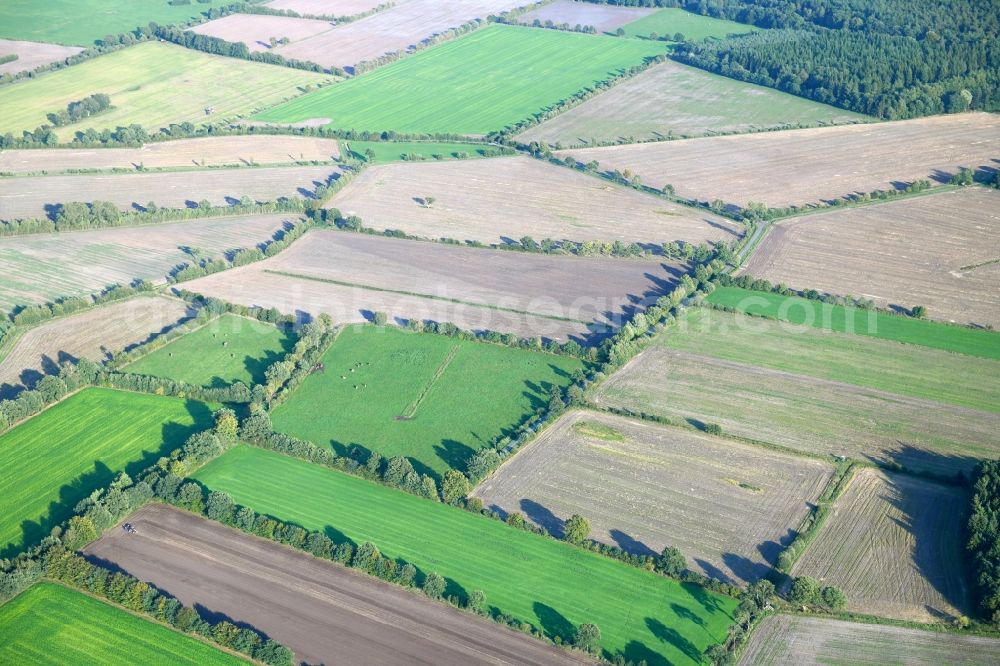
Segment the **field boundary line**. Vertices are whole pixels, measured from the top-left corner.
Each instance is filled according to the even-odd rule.
[[[591,322],[554,315],[550,315],[481,303],[479,303],[430,294],[385,288],[327,278],[306,275],[283,271],[264,269],[264,273],[342,286],[359,288],[371,291],[397,294],[447,302],[463,305],[513,313],[572,323],[590,324]]]
[[[250,164],[225,164],[206,166],[195,165],[187,166],[147,167],[139,168],[113,167],[82,170],[43,170],[31,172],[0,172],[0,179],[63,177],[88,176],[125,176],[154,173],[210,172],[248,170],[264,168],[275,169],[316,166],[339,165],[343,163],[332,160],[297,160],[295,161],[254,163]]]
[[[461,345],[455,344],[448,352],[443,360],[421,392],[407,407],[401,415],[405,419],[409,419],[413,418],[417,410],[449,366],[459,350]]]
[[[845,202],[839,205],[806,205],[805,209],[772,218],[771,222],[776,224],[788,220],[841,210],[874,206],[921,197],[948,193],[974,187],[986,187],[978,183],[968,186],[964,186],[948,183],[944,183],[918,192],[914,192],[891,195],[884,199],[880,198],[874,198],[868,201],[862,201],[844,200]],[[841,197],[835,197],[831,200],[843,200]]]

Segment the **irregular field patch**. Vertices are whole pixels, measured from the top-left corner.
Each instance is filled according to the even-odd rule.
[[[879,306],[907,310],[918,304],[926,307],[931,318],[1000,327],[1000,242],[1000,192],[979,187],[789,219],[775,225],[744,267],[745,273],[798,288],[811,288],[828,293],[860,295],[873,299]],[[1000,342],[992,343],[994,354],[1000,354]],[[980,334],[1000,340],[999,335]]]
[[[379,230],[398,229],[413,235],[500,244],[526,236],[557,239],[635,242],[657,249],[662,243],[679,240],[694,244],[739,238],[742,227],[725,219],[564,169],[521,156],[469,162],[382,165],[367,169],[331,200],[329,206],[338,208],[345,215],[357,214],[366,226]],[[418,203],[431,195],[435,200],[431,206]]]
[[[177,264],[193,260],[185,248],[197,249],[204,256],[218,257],[230,250],[254,246],[268,240],[292,218],[282,215],[261,215],[205,219],[152,225],[0,238],[0,308],[9,309],[16,305],[43,302],[64,296],[89,294],[111,284],[126,284],[137,278],[160,282]]]
[[[148,143],[139,148],[77,148],[7,150],[0,153],[0,172],[12,173],[63,172],[73,170],[96,169],[185,168],[287,164],[308,161],[329,162],[340,157],[337,140],[311,137],[287,136],[247,135],[197,138]]]
[[[597,159],[603,170],[628,169],[641,175],[645,184],[660,188],[669,183],[683,196],[707,201],[715,199],[745,207],[751,200],[775,207],[816,203],[854,193],[893,188],[919,179],[946,181],[961,167],[997,169],[995,159],[1000,152],[1000,114],[966,113],[892,122],[708,138],[704,139],[573,150],[568,153],[584,163]]]
[[[305,15],[328,15],[333,14],[339,16],[352,16],[375,9],[381,5],[386,4],[386,0],[337,0],[333,3],[329,0],[272,0],[264,5],[276,10],[290,10]]]
[[[919,666],[936,666],[947,663],[959,666],[978,666],[1000,660],[1000,641],[990,638],[884,625],[848,622],[823,618],[778,615],[765,618],[755,630],[739,663],[743,666],[776,666],[793,663],[803,666],[849,666],[897,663]]]
[[[437,572],[449,581],[449,592],[463,597],[476,589],[484,591],[489,605],[539,627],[547,636],[566,638],[580,623],[591,622],[600,626],[604,655],[622,654],[631,661],[644,659],[652,666],[702,663],[702,650],[724,638],[736,601],[635,568],[585,550],[514,528],[440,503],[436,503],[313,464],[257,448],[236,447],[199,470],[194,476],[210,488],[230,493],[236,502],[313,530],[332,529],[356,543],[371,541],[388,557],[401,557],[424,572]]]
[[[259,120],[281,123],[294,123],[316,118],[331,118],[330,126],[363,130],[427,133],[443,132],[482,135],[521,120],[622,69],[641,64],[644,59],[664,52],[658,44],[549,30],[493,25],[332,87],[323,89],[254,116]],[[355,26],[388,15],[389,11],[347,26]]]
[[[74,590],[55,584],[42,582],[34,585],[14,599],[0,607],[0,632],[6,637],[0,645],[0,662],[58,666],[71,663],[98,666],[114,666],[124,663],[140,663],[155,666],[216,666],[247,665],[248,661],[224,652],[196,639]]]
[[[968,601],[963,575],[963,524],[969,498],[964,490],[904,475],[865,469],[858,472],[835,504],[817,536],[794,567],[793,574],[811,576],[825,584],[840,587],[848,598],[848,610],[903,619],[928,622],[949,620],[967,611]]]
[[[89,60],[69,68],[48,73],[0,89],[0,131],[32,130],[48,122],[46,115],[66,108],[69,103],[96,93],[109,94],[113,109],[57,130],[61,141],[70,141],[77,132],[138,124],[152,131],[172,123],[191,122],[195,124],[235,119],[300,94],[303,87],[333,80],[329,76],[277,66],[212,55],[166,43],[146,42]]]
[[[655,9],[638,7],[623,7],[577,2],[573,0],[557,0],[520,16],[517,20],[524,25],[531,25],[536,19],[544,25],[548,20],[557,25],[567,24],[572,28],[577,25],[592,26],[599,32],[611,32],[622,26],[653,13]]]
[[[163,377],[199,386],[222,387],[239,381],[249,386],[266,383],[264,375],[267,368],[291,350],[295,343],[295,337],[291,332],[266,323],[231,314],[224,314],[198,329],[179,338],[128,365],[126,371],[136,374]]]
[[[183,301],[159,297],[141,297],[96,308],[89,311],[47,322],[28,330],[14,341],[9,350],[0,349],[0,399],[10,398],[23,386],[30,388],[45,374],[57,374],[59,366],[65,362],[77,362],[81,357],[97,362],[105,361],[114,353],[153,337],[170,328],[189,315],[189,308]]]
[[[290,398],[272,411],[274,429],[326,446],[333,446],[338,454],[346,455],[355,444],[389,457],[402,455],[411,459],[418,471],[439,476],[452,467],[464,470],[468,458],[503,434],[509,434],[534,411],[547,405],[553,387],[567,387],[573,372],[584,367],[578,359],[461,340],[434,334],[413,334],[394,327],[355,326],[346,328],[323,358],[325,370],[308,376]]]
[[[116,528],[85,548],[84,553],[127,570],[132,575],[167,590],[188,606],[200,605],[254,627],[293,650],[296,663],[365,663],[398,666],[420,662],[447,665],[512,663],[537,665],[590,663],[580,654],[558,649],[524,635],[344,567],[222,525],[169,506],[149,504],[128,518],[142,537],[137,539]]]
[[[679,8],[663,8],[624,26],[625,35],[631,37],[648,37],[652,32],[661,37],[668,36],[672,38],[677,33],[681,33],[686,41],[698,42],[711,38],[723,39],[730,35],[750,33],[761,30],[755,26],[693,13]]]
[[[0,436],[0,539],[4,552],[36,543],[50,532],[51,528],[70,517],[75,506],[95,489],[106,486],[121,470],[134,473],[150,465],[159,457],[180,446],[190,435],[212,425],[210,407],[196,401],[98,388],[88,388],[71,396]]]
[[[571,146],[602,142],[649,140],[705,135],[717,132],[735,132],[802,124],[825,124],[863,121],[864,116],[764,87],[738,81],[675,62],[666,61],[516,136],[519,142],[545,141],[552,145]],[[679,184],[670,178],[671,172],[661,173],[651,168],[643,177]],[[612,162],[616,159],[609,153],[593,159]]]
[[[0,65],[0,74],[8,73],[12,75],[23,71],[31,71],[38,67],[60,61],[81,52],[83,48],[41,42],[23,41],[0,39],[0,56],[11,55],[18,55],[17,59],[11,62]]]
[[[192,27],[189,31],[198,34],[222,39],[229,42],[246,44],[251,52],[264,52],[274,50],[270,42],[272,38],[276,40],[287,39],[291,42],[297,42],[333,29],[331,22],[299,18],[277,16],[244,14],[236,13]]]
[[[592,526],[594,538],[639,555],[658,555],[666,545],[680,548],[694,571],[732,582],[753,581],[767,574],[831,476],[833,466],[814,460],[802,459],[677,428],[664,427],[594,412],[573,412],[565,416],[483,482],[473,492],[487,504],[507,514],[518,512],[551,532],[561,535],[564,521],[574,514],[584,515]]]

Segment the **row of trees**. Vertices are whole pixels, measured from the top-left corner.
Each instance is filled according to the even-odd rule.
[[[968,539],[967,546],[968,558],[980,614],[988,621],[1000,626],[1000,461],[990,460],[978,464],[971,502],[971,513],[968,523]]]
[[[153,32],[156,38],[174,43],[187,48],[217,55],[251,61],[260,62],[321,73],[328,72],[343,77],[344,71],[335,67],[328,70],[317,63],[286,58],[272,51],[252,52],[245,42],[230,42],[220,38],[188,31],[181,27],[167,26],[157,26]]]
[[[56,127],[68,125],[111,109],[111,101],[109,95],[102,93],[96,93],[80,100],[70,102],[65,109],[47,115],[48,120]]]

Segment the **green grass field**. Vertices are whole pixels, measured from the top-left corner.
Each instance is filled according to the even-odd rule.
[[[754,26],[692,13],[679,8],[666,8],[623,26],[626,36],[647,38],[652,32],[661,37],[668,36],[672,37],[678,32],[682,33],[686,41],[700,41],[710,38],[722,39],[731,34],[743,34],[760,30]]]
[[[67,104],[96,93],[107,93],[111,99],[113,109],[57,130],[61,141],[71,140],[75,132],[91,128],[100,129],[137,124],[153,131],[174,122],[189,121],[196,124],[234,119],[288,99],[303,92],[299,87],[331,80],[327,76],[288,68],[211,55],[170,44],[146,42],[31,79],[0,88],[0,115],[3,131],[31,130],[48,123],[47,114],[66,108]]]
[[[449,581],[449,594],[467,594],[477,589],[485,592],[487,604],[543,629],[551,637],[567,638],[580,623],[597,623],[602,633],[602,645],[608,656],[623,652],[630,661],[646,660],[649,665],[702,663],[702,651],[723,638],[737,601],[709,593],[698,586],[681,584],[574,547],[510,527],[460,509],[433,502],[313,464],[256,448],[238,446],[199,470],[194,476],[209,488],[230,493],[236,502],[307,528],[345,536],[357,543],[372,541],[386,556],[403,558],[424,573],[437,572]]]
[[[657,340],[658,344],[688,352],[887,391],[992,412],[1000,412],[1000,361],[980,358],[865,336],[838,333],[761,318],[741,318],[734,314],[703,308],[692,308]]]
[[[0,38],[52,42],[70,45],[93,46],[95,41],[108,35],[132,30],[152,22],[164,25],[186,22],[213,8],[227,4],[222,0],[213,0],[210,5],[192,1],[189,5],[171,5],[165,0],[43,0],[4,0],[0,5]]]
[[[347,144],[356,159],[365,159],[365,151],[370,148],[375,154],[374,163],[383,163],[403,161],[407,155],[423,156],[426,160],[432,160],[436,154],[443,159],[456,159],[460,153],[465,153],[471,158],[482,157],[482,151],[494,148],[481,144],[473,144],[457,142],[425,142],[421,141],[407,142],[353,141],[344,141],[340,143],[343,151]]]
[[[127,663],[155,666],[180,666],[244,665],[249,662],[197,640],[84,594],[53,583],[38,583],[0,608],[0,663],[62,666],[72,664],[94,666],[116,666]]]
[[[119,471],[136,472],[153,463],[160,456],[179,446],[192,434],[211,425],[212,415],[209,406],[193,401],[99,388],[88,388],[66,399],[0,436],[0,555],[38,541],[49,534],[51,528],[69,517],[74,506],[96,488],[106,486]]]
[[[406,455],[420,472],[439,475],[453,467],[464,470],[466,459],[498,436],[513,429],[534,410],[547,404],[552,386],[568,386],[571,374],[583,364],[569,357],[513,349],[489,344],[458,340],[435,334],[415,334],[393,327],[347,326],[324,357],[325,371],[309,376],[287,401],[272,411],[274,429],[323,445],[333,445],[340,454],[357,444],[387,457]]]
[[[868,311],[823,303],[818,301],[766,292],[755,291],[734,287],[719,287],[706,298],[708,302],[733,308],[739,311],[801,325],[808,325],[830,331],[851,333],[918,345],[992,359],[1000,360],[1000,334],[983,329],[975,329],[926,320],[922,320],[880,311]]]
[[[645,58],[666,52],[663,44],[541,29],[495,25],[432,48],[382,68],[258,114],[255,119],[283,123],[297,122],[318,118],[331,118],[330,126],[360,130],[395,130],[399,132],[485,134],[526,118],[627,67],[641,64]]]
[[[248,385],[264,383],[266,368],[294,348],[295,336],[291,332],[280,329],[273,325],[226,313],[202,327],[181,337],[127,366],[127,372],[168,378],[199,386],[220,387],[239,381]]]

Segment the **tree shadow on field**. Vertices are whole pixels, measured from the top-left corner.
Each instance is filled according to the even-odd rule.
[[[668,627],[655,618],[647,617],[645,621],[646,626],[658,640],[671,645],[680,651],[695,663],[702,663],[702,651],[693,643],[681,634],[675,629]],[[681,617],[688,619],[696,616],[688,611],[691,615]],[[677,607],[674,603],[672,606]]]
[[[199,615],[204,620],[214,625],[220,622],[225,621],[230,623],[241,629],[249,629],[261,635],[263,640],[268,640],[271,638],[268,634],[257,627],[247,622],[236,619],[229,615],[221,612],[212,610],[199,602],[195,602],[192,607]]]
[[[440,444],[433,447],[434,453],[446,464],[453,469],[464,470],[468,461],[476,452],[473,448],[463,443],[453,439],[442,439]],[[420,461],[410,459],[414,464],[414,468],[422,474],[427,474],[437,479],[439,474]],[[417,468],[418,463],[424,469],[422,470]]]
[[[351,546],[356,548],[357,544],[353,540],[340,530],[330,525],[326,525],[323,529],[323,533],[336,544],[339,545],[345,543],[350,544]]]
[[[558,637],[564,643],[572,641],[577,629],[571,622],[555,609],[543,603],[537,601],[533,603],[533,610],[539,622],[544,635],[553,640]]]
[[[641,556],[651,556],[655,557],[658,554],[650,547],[626,533],[617,529],[613,529],[609,531],[609,535],[622,550],[628,553]]]
[[[670,662],[666,659],[661,654],[654,651],[645,644],[638,641],[633,640],[626,644],[625,648],[617,654],[623,657],[627,663],[637,664],[644,661],[648,666],[670,666]],[[605,650],[604,657],[613,657]]]
[[[728,583],[733,583],[732,577],[719,568],[715,565],[705,560],[698,558],[693,558],[693,563],[708,577]]]
[[[564,521],[554,514],[551,510],[536,502],[526,498],[520,500],[519,506],[528,520],[549,532],[553,536],[559,539],[564,538],[565,532],[565,525]]]

